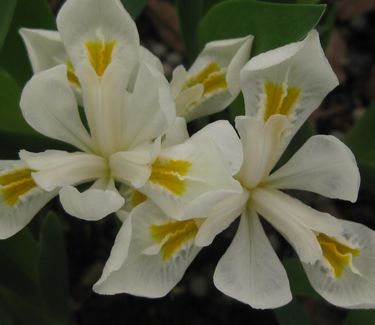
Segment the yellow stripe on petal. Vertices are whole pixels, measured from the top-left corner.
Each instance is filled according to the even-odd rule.
[[[13,170],[0,174],[0,193],[4,200],[8,205],[13,206],[17,204],[21,196],[27,193],[31,190],[37,187],[37,186],[31,176],[31,170],[24,168]]]
[[[332,267],[335,278],[339,278],[342,274],[344,268],[350,266],[353,256],[357,256],[360,254],[360,250],[349,247],[324,234],[318,234],[317,238],[322,249],[324,257],[331,266]]]
[[[185,181],[183,178],[188,172],[192,164],[191,162],[182,160],[157,159],[152,166],[152,173],[151,171],[150,181],[157,184],[162,186],[169,191],[176,195],[181,196],[185,191]]]
[[[101,77],[104,73],[107,67],[112,61],[112,54],[114,49],[118,42],[114,41],[105,43],[100,41],[94,42],[90,41],[85,43],[86,48],[88,53],[89,60],[91,64],[96,71],[97,75]]]
[[[271,82],[267,82],[264,84],[265,98],[264,120],[267,121],[269,117],[276,114],[280,114],[288,116],[292,113],[300,98],[301,89],[297,87],[291,87],[287,88],[282,85]]]
[[[69,61],[66,63],[67,67],[67,75],[68,81],[74,84],[75,86],[80,87],[80,82],[77,76],[76,76],[74,68],[71,62]]]
[[[156,242],[159,243],[166,239],[166,240],[162,246],[161,251],[164,261],[168,260],[186,243],[193,239],[196,235],[198,231],[198,226],[195,220],[187,220],[185,221],[174,221],[166,224],[160,225],[153,225],[150,227],[151,235]]]
[[[137,191],[133,189],[132,188],[131,197],[131,204],[133,208],[137,206],[147,200],[147,196],[142,193]]]

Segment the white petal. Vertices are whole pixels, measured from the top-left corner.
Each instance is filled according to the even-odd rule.
[[[281,115],[274,115],[265,122],[264,122],[253,117],[239,116],[236,119],[236,127],[239,133],[243,147],[243,152],[244,158],[242,166],[238,176],[246,187],[251,188],[256,186],[267,177],[277,161],[282,143],[283,133],[285,132],[287,121],[286,117]]]
[[[24,118],[34,129],[46,136],[69,143],[85,151],[93,151],[95,148],[87,131],[81,121],[78,110],[76,99],[67,79],[66,74],[66,66],[61,65],[43,72],[34,76],[26,85],[22,93],[20,104]]]
[[[25,44],[31,64],[34,74],[53,67],[60,64],[64,64],[69,60],[63,44],[60,37],[59,33],[55,31],[36,29],[21,28],[19,32]]]
[[[360,182],[360,174],[353,154],[348,147],[335,137],[322,135],[317,135],[310,138],[287,163],[271,175],[267,181],[267,184],[272,187],[282,189],[292,189],[305,190],[313,192],[332,198],[347,200],[355,202],[358,194]]]
[[[33,180],[42,188],[47,191],[51,191],[59,187],[71,185],[79,184],[107,176],[107,163],[105,159],[95,155],[77,152],[78,153],[69,153],[64,151],[50,150],[40,153],[32,153],[24,151],[24,150],[20,152],[20,158],[27,164],[29,168],[36,171],[32,173]]]
[[[175,105],[171,94],[169,85],[165,78],[160,72],[145,64],[141,64],[137,73],[134,84],[127,94],[127,99],[126,104],[123,109],[122,121],[123,125],[122,136],[124,148],[133,148],[145,142],[151,141],[160,136],[167,130],[169,126],[173,124],[176,116]]]
[[[81,193],[75,187],[69,186],[64,186],[59,193],[61,203],[65,211],[71,215],[84,220],[92,221],[96,221],[101,219],[108,215],[117,211],[124,205],[124,199],[117,191],[96,189],[89,189]]]
[[[311,113],[317,108],[325,96],[334,88],[338,85],[338,81],[325,56],[320,44],[318,33],[314,30],[309,33],[305,40],[287,45],[261,54],[251,59],[241,72],[241,85],[245,100],[246,115],[252,116],[256,116],[260,119],[264,119],[265,115],[265,102],[266,96],[264,87],[266,82],[271,82],[283,87],[296,87],[301,91],[298,99],[288,115],[293,126],[286,139],[285,147],[292,137]]]
[[[282,265],[265,234],[261,224],[257,215],[253,210],[243,215],[237,232],[230,246],[219,262],[215,271],[214,278],[215,286],[225,294],[247,304],[255,308],[276,308],[287,304],[292,298],[289,286],[287,275]]]
[[[181,91],[183,87],[186,80],[187,80],[188,76],[186,69],[181,65],[178,65],[173,71],[172,75],[172,79],[170,83],[172,95],[173,95],[175,99]]]
[[[164,74],[164,69],[162,64],[159,58],[156,56],[146,48],[142,46],[140,48],[140,57],[139,61],[146,64],[148,66],[152,69],[156,69],[158,71],[162,74]]]
[[[322,257],[322,251],[315,233],[319,233],[323,232],[332,235],[337,235],[341,233],[342,229],[338,220],[327,213],[320,212],[293,198],[288,195],[276,190],[264,188],[258,188],[253,191],[251,196],[252,202],[252,207],[278,230],[288,241],[294,248],[302,261],[308,263],[314,263]]]
[[[331,272],[328,271],[320,261],[313,265],[309,264],[303,264],[304,268],[311,283],[315,290],[324,298],[331,303],[341,307],[358,309],[359,308],[375,308],[375,232],[367,227],[357,223],[346,221],[341,221],[342,225],[344,229],[343,236],[354,248],[358,248],[360,252],[358,256],[353,256],[352,262],[354,267],[359,271],[357,274],[353,272],[348,268],[344,269],[342,274],[339,278],[335,279],[331,276]]]
[[[209,208],[204,216],[206,217],[200,227],[195,239],[195,244],[201,247],[210,245],[216,236],[223,231],[239,216],[245,211],[246,205],[249,198],[249,193],[245,190],[241,193],[237,194],[231,194],[227,195],[223,200]]]
[[[163,260],[161,254],[151,255],[142,254],[146,249],[154,245],[154,241],[151,236],[149,228],[151,225],[160,224],[171,222],[171,219],[167,218],[162,211],[149,201],[138,206],[134,209],[129,217],[132,224],[131,231],[125,228],[129,226],[128,221],[124,223],[112,250],[110,258],[104,269],[102,277],[94,286],[94,291],[103,294],[129,293],[135,295],[153,298],[165,296],[181,279],[185,271],[200,249],[191,244],[185,247],[168,261]]]
[[[216,144],[222,155],[222,158],[226,165],[228,169],[233,175],[237,173],[241,167],[243,160],[243,151],[241,142],[236,132],[229,122],[224,120],[211,123],[193,135],[192,138],[196,140],[201,137],[209,137]]]
[[[19,197],[19,201],[14,205],[9,205],[4,199],[1,193],[1,184],[0,187],[0,239],[5,239],[12,236],[25,227],[40,210],[58,193],[52,192],[49,193],[44,191],[38,187],[33,188],[28,192]],[[9,171],[15,168],[26,167],[25,164],[19,161],[0,161],[0,172]]]
[[[139,38],[136,26],[130,15],[126,12],[119,0],[111,0],[107,1],[97,0],[82,0],[78,1],[67,1],[61,9],[57,17],[57,24],[62,40],[71,59],[75,67],[82,62],[88,62],[88,55],[85,42],[101,42],[106,43],[115,41],[117,43],[113,51],[112,60],[125,63],[134,61],[138,54],[139,46]]]
[[[189,138],[189,134],[187,129],[186,120],[183,118],[177,117],[174,122],[167,130],[164,136],[164,138],[162,142],[162,146],[166,148],[167,147],[175,145],[182,143]]]
[[[201,137],[203,138],[190,139],[181,144],[171,147],[163,149],[158,157],[164,161],[176,161],[181,160],[191,164],[186,174],[177,176],[181,180],[182,188],[182,193],[176,194],[171,191],[166,187],[157,183],[152,182],[152,177],[139,191],[143,193],[159,206],[169,216],[176,219],[182,219],[187,211],[196,209],[201,210],[205,200],[204,196],[209,195],[206,206],[219,202],[227,193],[232,192],[241,193],[242,189],[239,183],[233,179],[222,158],[221,154],[212,140],[208,137]],[[173,173],[173,169],[169,172]]]

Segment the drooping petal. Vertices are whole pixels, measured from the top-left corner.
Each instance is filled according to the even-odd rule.
[[[91,139],[80,118],[75,96],[66,77],[66,66],[61,65],[35,75],[26,85],[22,93],[20,104],[24,118],[34,129],[46,136],[69,143],[84,151],[92,152],[96,149]]]
[[[237,173],[241,167],[243,160],[243,151],[241,142],[236,132],[229,122],[223,120],[211,123],[193,135],[192,138],[196,140],[201,137],[209,137],[216,144],[222,155],[222,159],[226,164],[228,169],[233,175]]]
[[[10,237],[25,227],[35,215],[40,210],[58,193],[55,192],[46,192],[39,188],[31,178],[31,172],[24,163],[17,161],[0,161],[0,239],[5,239]]]
[[[182,143],[189,138],[189,134],[187,128],[186,122],[185,118],[177,117],[174,122],[167,130],[165,133],[164,138],[162,141],[162,147],[166,148],[175,145]]]
[[[249,198],[249,193],[245,190],[241,193],[237,194],[230,194],[226,196],[223,200],[207,209],[207,211],[204,215],[205,219],[201,225],[195,239],[195,245],[202,247],[210,245],[216,236],[223,231],[238,217],[244,212],[246,208],[246,204]]]
[[[252,188],[257,186],[261,181],[265,180],[277,161],[282,144],[283,136],[287,126],[287,120],[285,116],[279,115],[275,115],[265,122],[264,122],[253,117],[242,116],[236,117],[236,127],[239,133],[243,147],[243,152],[244,158],[242,166],[238,176],[242,181],[244,185],[251,189]]]
[[[122,135],[123,147],[130,149],[146,142],[151,141],[160,136],[174,123],[176,115],[175,107],[169,86],[165,78],[162,73],[149,65],[141,63],[139,67],[133,84],[126,94],[126,102],[122,112],[122,125],[123,123]]]
[[[62,40],[74,66],[77,67],[82,63],[89,63],[99,77],[103,76],[108,66],[113,62],[118,62],[126,65],[137,60],[139,53],[139,38],[136,26],[134,22],[122,5],[119,0],[111,0],[107,1],[97,0],[84,0],[78,1],[68,0],[61,9],[57,17],[57,24]]]
[[[375,283],[374,279],[375,271],[375,232],[367,227],[357,223],[346,221],[340,221],[344,230],[343,232],[342,239],[345,243],[353,248],[346,251],[341,247],[334,252],[341,254],[346,254],[341,256],[342,258],[351,255],[349,265],[340,265],[344,268],[339,276],[335,277],[324,260],[319,261],[314,264],[303,264],[305,270],[310,282],[315,290],[326,300],[335,305],[346,308],[353,308],[357,309],[362,308],[375,308]]]
[[[337,219],[327,213],[322,213],[295,199],[286,194],[276,190],[268,188],[257,188],[251,194],[251,206],[280,232],[294,248],[302,261],[308,263],[314,263],[322,257],[322,250],[316,237],[316,233],[326,233],[332,235],[339,235],[343,229]]]
[[[56,31],[36,29],[21,28],[19,32],[25,44],[34,74],[38,73],[61,64],[66,64],[69,60],[63,44],[60,37],[59,33]]]
[[[213,141],[208,137],[198,137],[197,139],[192,138],[179,145],[163,149],[151,166],[151,175],[145,186],[137,189],[144,194],[154,202],[171,218],[180,219],[185,215],[187,211],[205,209],[204,205],[210,205],[218,202],[230,192],[243,192],[240,184],[232,178],[219,150]],[[202,199],[206,195],[210,197],[206,200]]]
[[[29,168],[33,170],[32,177],[35,182],[42,188],[47,191],[53,191],[54,189],[70,185],[74,185],[95,180],[99,178],[105,178],[108,173],[108,168],[106,160],[99,156],[79,152],[75,153],[69,153],[64,151],[50,150],[40,153],[31,153],[24,150],[20,152],[20,159],[27,164]]]
[[[184,221],[178,222],[169,218],[151,202],[147,201],[134,209],[121,228],[114,245],[109,259],[103,271],[102,277],[94,286],[94,291],[103,294],[129,293],[134,295],[154,298],[166,295],[181,279],[185,271],[200,249],[193,245],[193,237],[196,227],[194,221],[188,223]],[[160,249],[151,249],[157,245]]]
[[[225,294],[249,305],[254,308],[274,308],[282,306],[288,303],[292,298],[289,286],[287,275],[280,261],[265,234],[257,214],[252,209],[242,215],[240,224],[236,234],[230,246],[217,265],[214,276],[214,282],[216,287]]]
[[[320,104],[324,97],[334,88],[338,85],[338,81],[325,56],[320,44],[318,33],[313,29],[305,40],[287,45],[261,54],[251,59],[241,71],[241,85],[245,100],[246,115],[253,116],[266,121],[273,114],[282,114],[287,116],[294,126],[287,135],[285,146],[307,118]]]
[[[117,191],[114,187],[102,189],[98,188],[91,188],[83,192],[79,192],[74,186],[65,186],[59,191],[60,201],[65,211],[71,215],[84,220],[93,221],[99,220],[110,214],[118,211],[124,204],[125,200]]]
[[[187,73],[181,66],[175,70],[171,85],[176,102],[178,115],[184,117],[189,121],[200,117],[218,112],[224,109],[236,98],[240,91],[239,72],[249,58],[253,37],[249,36],[243,38],[215,41],[206,44],[203,50]],[[185,93],[190,93],[199,84],[202,88],[200,95],[197,88],[194,92],[197,96],[194,101],[187,101],[193,96],[186,96]]]
[[[355,202],[357,198],[360,182],[360,174],[353,154],[348,147],[335,137],[322,135],[317,135],[310,138],[287,163],[275,172],[268,178],[267,183],[269,186],[280,189],[294,189],[311,191],[331,198],[347,200]]]

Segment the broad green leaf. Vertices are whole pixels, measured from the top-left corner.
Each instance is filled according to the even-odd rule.
[[[23,86],[27,80],[31,77],[32,73],[26,51],[18,31],[21,27],[51,29],[56,29],[55,24],[55,20],[49,8],[46,0],[18,0],[15,10],[12,22],[0,55],[0,65],[7,68],[8,72],[14,77],[20,86]]]
[[[343,325],[375,325],[375,311],[373,310],[355,310],[349,312],[347,317],[344,322]]]
[[[129,13],[132,17],[134,19],[135,19],[140,15],[147,3],[147,0],[121,0],[124,6]]]
[[[200,27],[200,36],[201,44],[214,40],[241,37],[251,34],[255,36],[252,52],[252,55],[256,55],[265,51],[279,47],[288,43],[298,41],[303,39],[311,29],[315,27],[319,21],[325,9],[326,5],[294,4],[284,4],[260,2],[241,0],[233,0],[220,3],[211,8],[202,21]],[[235,17],[229,24],[228,17]]]
[[[374,147],[375,139],[375,103],[368,108],[368,109],[347,134],[344,139],[345,142],[353,152],[358,163],[361,174],[361,185],[367,189],[374,190],[375,186],[375,145]]]
[[[68,288],[69,286],[68,281],[67,258],[62,230],[60,222],[55,214],[50,212],[45,220],[41,230],[40,241],[40,251],[38,261],[38,281],[43,300],[50,316],[56,322],[53,324],[68,324],[69,316],[69,310],[68,301],[69,297]]]
[[[13,16],[14,11],[16,6],[17,0],[1,0],[0,5],[0,52],[3,45],[3,43],[8,32],[9,27]]]
[[[314,298],[319,299],[320,297],[314,290],[311,286],[305,273],[300,261],[296,258],[290,258],[283,260],[283,264],[287,272],[290,283],[292,293],[295,295],[305,296]]]
[[[177,0],[177,6],[179,18],[180,25],[188,55],[192,63],[199,52],[198,29],[200,20],[202,16],[204,3],[203,4],[203,0],[188,0],[190,1],[182,0]]]
[[[288,325],[292,324],[305,325],[309,325],[310,323],[305,311],[304,311],[303,307],[299,301],[295,298],[290,302],[290,303],[280,308],[274,309],[274,313],[277,320],[280,325]]]

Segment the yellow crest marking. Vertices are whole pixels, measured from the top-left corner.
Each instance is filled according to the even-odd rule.
[[[349,247],[324,234],[318,234],[317,238],[322,249],[324,257],[332,267],[335,278],[339,278],[342,274],[344,268],[349,266],[352,260],[352,256],[357,256],[360,254],[360,250]]]
[[[89,60],[91,64],[96,71],[97,75],[101,77],[104,73],[107,67],[112,61],[112,54],[114,49],[117,44],[117,41],[111,41],[106,43],[98,41],[95,42],[91,41],[85,43],[86,48],[88,53]]]
[[[147,200],[147,196],[142,193],[137,191],[133,189],[131,191],[131,204],[133,208],[137,206]]]
[[[72,83],[78,87],[81,87],[80,82],[78,78],[75,73],[75,71],[73,65],[69,60],[66,64],[67,66],[67,75],[68,81]]]

